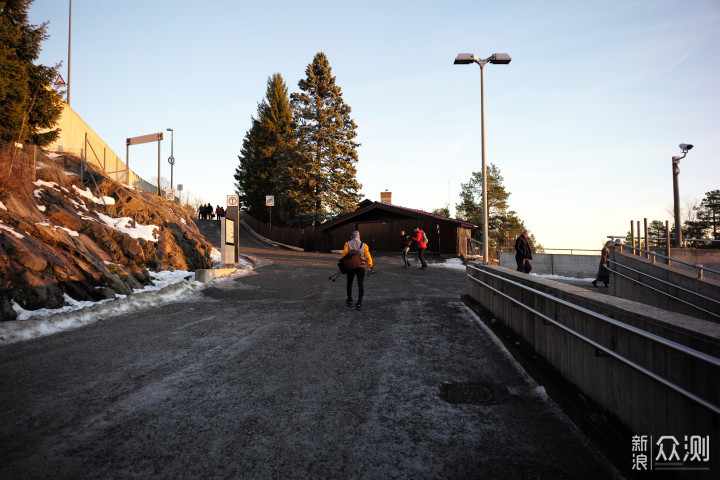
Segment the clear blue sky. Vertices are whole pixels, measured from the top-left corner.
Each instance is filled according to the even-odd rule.
[[[487,65],[485,72],[487,162],[498,166],[510,195],[510,204],[542,245],[552,248],[600,248],[607,235],[625,234],[631,220],[673,220],[671,156],[680,154],[679,142],[696,145],[680,165],[680,194],[685,205],[702,199],[707,191],[720,188],[720,2],[713,0],[506,1],[502,2],[452,1],[277,2],[145,0],[106,1],[77,0],[73,1],[71,105],[122,159],[126,138],[175,128],[175,183],[183,183],[186,192],[213,204],[224,204],[226,194],[234,194],[233,176],[244,136],[265,93],[267,77],[279,71],[293,93],[317,51],[325,52],[358,128],[359,153],[358,174],[366,199],[379,200],[379,191],[391,190],[394,204],[428,211],[449,204],[453,215],[461,184],[480,168],[480,75],[478,65],[452,65],[457,53],[473,53],[482,58],[499,51],[513,56],[510,65]],[[64,62],[61,72],[67,81],[68,0],[36,0],[30,11],[31,23],[51,22],[40,63]],[[150,144],[131,147],[131,167],[146,179],[157,175],[157,146]],[[162,145],[163,176],[169,178],[169,135]]]

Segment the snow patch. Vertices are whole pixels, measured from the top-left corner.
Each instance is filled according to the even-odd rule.
[[[41,212],[45,212],[46,211],[46,207],[42,205],[36,205],[36,206]]]
[[[22,239],[26,238],[21,234],[15,231],[12,227],[8,226],[1,221],[3,220],[0,220],[0,230],[4,230],[7,231],[16,237],[17,238]]]
[[[111,197],[103,196],[99,198],[94,196],[88,187],[84,190],[80,190],[77,186],[73,185],[73,189],[80,195],[98,204],[113,205],[115,204],[115,199]]]
[[[0,201],[0,209],[7,211],[8,210],[4,204]]]
[[[133,221],[130,217],[114,218],[103,214],[99,212],[95,212],[102,222],[112,228],[130,236],[136,239],[140,238],[152,242],[156,242],[158,238],[155,238],[154,231],[159,229],[159,227],[154,225],[142,225]]]
[[[33,185],[40,187],[45,187],[52,188],[57,190],[58,184],[55,182],[47,182],[42,180],[38,180],[34,182],[33,181]]]

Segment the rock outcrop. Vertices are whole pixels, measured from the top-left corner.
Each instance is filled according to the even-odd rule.
[[[211,267],[211,246],[202,236],[188,213],[179,206],[150,193],[123,185],[104,177],[98,172],[88,173],[84,178],[64,172],[54,160],[44,159],[45,166],[37,170],[36,181],[14,182],[15,187],[0,189],[0,317],[3,321],[17,318],[11,302],[15,302],[24,309],[57,308],[67,304],[67,297],[77,300],[98,300],[126,294],[151,282],[148,270],[192,270]]]

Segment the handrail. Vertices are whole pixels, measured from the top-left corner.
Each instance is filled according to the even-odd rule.
[[[720,408],[704,399],[664,378],[582,334],[568,327],[497,289],[467,273],[468,278],[487,288],[572,335],[656,381],[709,409],[714,413],[720,415]],[[720,359],[706,354],[643,330],[631,326],[571,303],[544,293],[508,279],[477,268],[473,266],[468,266],[469,268],[504,281],[540,296],[595,318],[671,348],[711,364],[716,367],[720,367]]]
[[[575,252],[592,252],[595,254],[599,254],[601,249],[587,249],[573,248],[569,249],[557,248],[552,248],[542,247],[539,253],[535,247],[531,247],[531,251],[534,253],[552,255],[552,253],[548,253],[548,251],[569,251],[571,256]],[[514,249],[514,247],[508,246],[497,247],[500,252],[506,250],[511,253]]]
[[[651,251],[625,244],[619,243],[615,243],[615,246],[618,246],[622,248],[626,247],[642,253],[645,253],[653,256],[652,262],[655,263],[656,256],[673,262],[682,264],[698,269],[698,278],[701,279],[703,278],[703,269],[720,275],[720,271],[704,266],[700,264],[695,264],[681,260],[677,259],[661,254]]]
[[[632,268],[612,260],[608,260],[608,263],[618,266],[639,274],[650,278],[664,284],[714,303],[720,305],[720,301],[714,299],[664,280]],[[705,309],[690,302],[651,286],[641,281],[620,273],[616,270],[609,270],[610,272],[623,277],[648,288],[656,292],[664,295],[698,310],[711,315],[720,319],[720,315]]]

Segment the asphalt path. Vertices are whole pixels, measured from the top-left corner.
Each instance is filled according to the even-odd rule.
[[[337,255],[276,250],[244,236],[242,253],[256,262],[253,274],[216,281],[183,301],[113,317],[71,331],[0,347],[0,479],[109,479],[114,478],[205,479],[385,479],[488,478],[511,479],[606,479],[617,474],[551,401],[519,369],[485,326],[459,301],[465,284],[463,271],[431,264],[427,270],[402,268],[398,257],[377,257],[375,274],[366,277],[366,295],[361,312],[345,307],[345,276],[333,282],[327,278],[336,271]],[[446,385],[470,383],[483,394],[476,403],[450,403]]]

